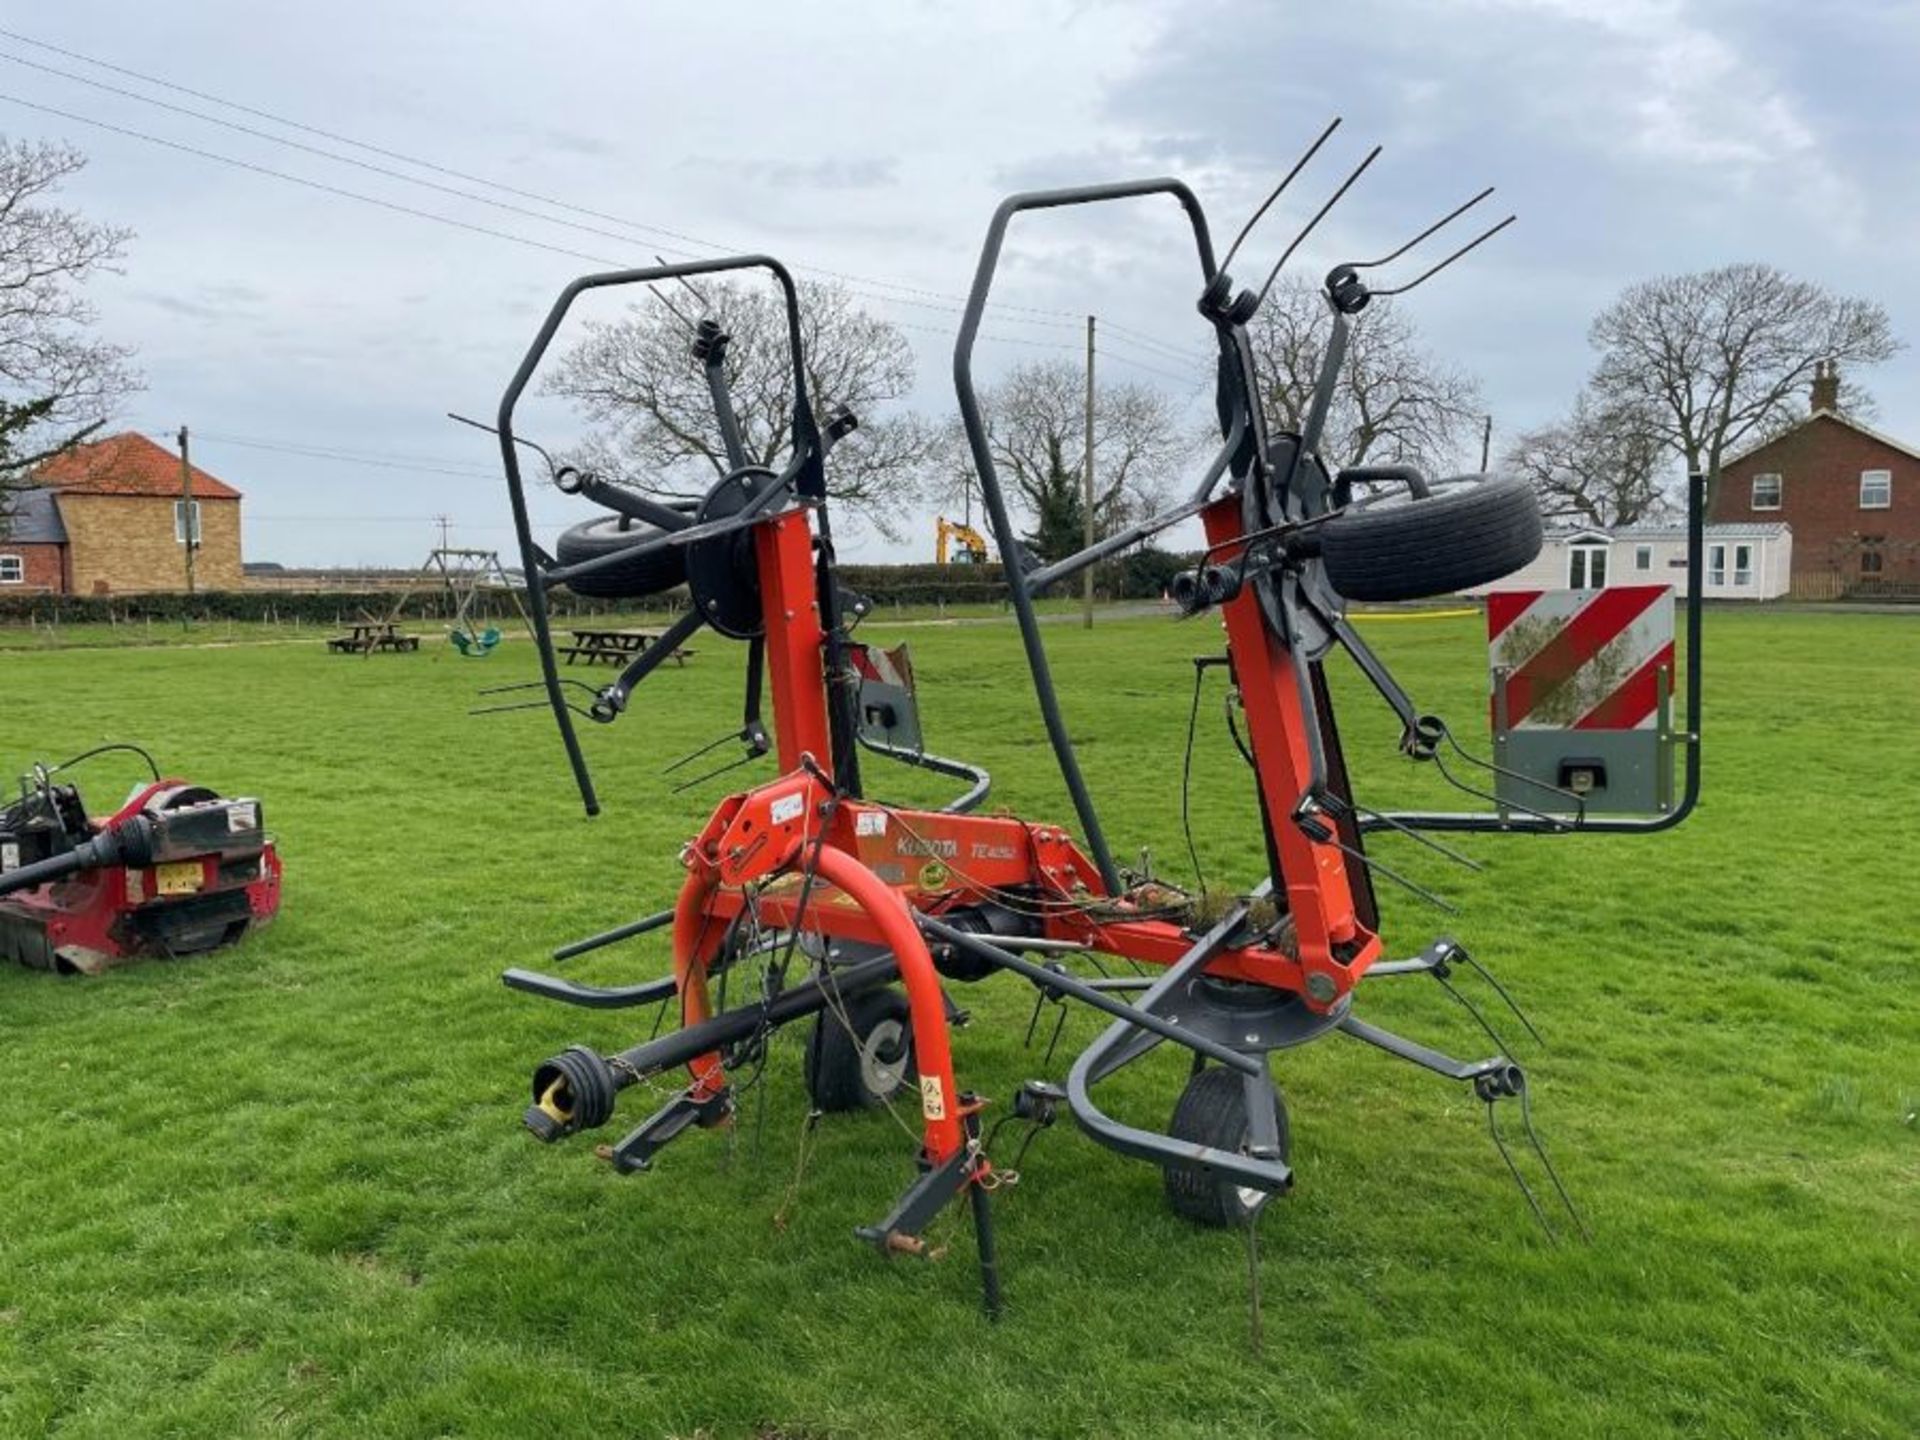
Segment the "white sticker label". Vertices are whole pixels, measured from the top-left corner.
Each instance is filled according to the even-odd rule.
[[[17,843],[8,842],[0,845],[0,871],[10,870],[20,867],[20,849]]]
[[[946,1110],[943,1086],[939,1076],[923,1075],[920,1080],[923,1114],[926,1119],[932,1121],[943,1120],[946,1116]]]
[[[236,833],[257,828],[258,822],[258,808],[256,803],[249,803],[231,805],[227,812],[227,816],[230,833]]]
[[[775,799],[771,802],[770,813],[771,824],[778,825],[787,823],[799,818],[805,810],[805,792],[795,792]]]
[[[856,833],[857,837],[884,836],[887,828],[887,814],[882,811],[863,811],[856,816]]]

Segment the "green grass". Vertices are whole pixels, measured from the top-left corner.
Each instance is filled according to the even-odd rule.
[[[532,673],[524,640],[477,664],[432,644],[418,656],[332,657],[305,645],[0,653],[0,766],[8,773],[112,737],[144,740],[179,774],[263,797],[288,865],[280,923],[233,952],[78,981],[0,970],[0,1432],[12,1435],[1071,1435],[1910,1435],[1920,1431],[1920,882],[1920,618],[1712,613],[1708,629],[1707,798],[1690,824],[1656,839],[1472,839],[1484,875],[1449,869],[1395,837],[1380,854],[1446,890],[1459,918],[1383,894],[1395,954],[1453,930],[1524,1000],[1552,1048],[1529,1049],[1540,1126],[1597,1235],[1592,1245],[1546,1245],[1498,1165],[1478,1106],[1453,1086],[1338,1038],[1281,1056],[1300,1185],[1262,1225],[1265,1354],[1249,1353],[1243,1242],[1171,1217],[1154,1174],[1062,1127],[1039,1140],[998,1210],[1010,1314],[985,1324],[961,1211],[936,1223],[947,1259],[884,1263],[849,1234],[882,1215],[911,1174],[907,1140],[883,1114],[828,1123],[784,1217],[803,1113],[798,1030],[783,1038],[735,1136],[689,1135],[643,1177],[614,1176],[582,1139],[545,1149],[517,1127],[530,1065],[567,1043],[630,1044],[650,1017],[564,1010],[503,991],[497,972],[671,897],[677,851],[718,793],[670,797],[659,766],[726,728],[737,707],[738,652],[709,637],[694,664],[649,683],[625,721],[588,737],[609,811],[581,819],[550,726],[536,714],[470,720],[472,689]],[[1062,688],[1116,847],[1185,873],[1177,800],[1192,652],[1218,643],[1209,625],[1146,621],[1049,628]],[[1011,629],[979,625],[911,629],[931,743],[993,767],[997,799],[1032,817],[1068,818]],[[1484,652],[1474,620],[1381,623],[1370,632],[1422,702],[1481,732]],[[1250,881],[1260,845],[1214,692],[1204,709],[1195,791],[1208,874]],[[954,1041],[963,1082],[1003,1101],[1044,1063],[1019,1045],[1031,991],[1007,978],[962,993],[979,1018]],[[1392,753],[1390,718],[1343,677],[1343,724],[1365,797],[1443,800]],[[1366,986],[1362,1014],[1471,1056],[1486,1048],[1434,985],[1412,980]],[[1163,1121],[1182,1076],[1177,1056],[1159,1055],[1113,1083],[1116,1110]],[[664,947],[650,940],[574,962],[572,973],[601,982],[663,973]],[[939,785],[876,770],[890,798],[935,800]],[[96,761],[96,805],[134,778]],[[1077,1014],[1049,1074],[1096,1031]]]

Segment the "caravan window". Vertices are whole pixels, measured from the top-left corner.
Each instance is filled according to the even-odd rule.
[[[1608,547],[1604,544],[1587,542],[1570,545],[1569,552],[1568,589],[1579,590],[1603,588],[1606,584]]]

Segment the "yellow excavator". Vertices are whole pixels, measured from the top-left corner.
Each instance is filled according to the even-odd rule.
[[[936,564],[943,565],[951,563],[975,565],[985,564],[988,559],[987,541],[980,533],[969,525],[939,517],[937,521],[936,540]]]

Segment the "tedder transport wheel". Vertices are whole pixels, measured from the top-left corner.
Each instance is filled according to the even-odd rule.
[[[1239,1072],[1221,1067],[1211,1067],[1194,1074],[1177,1102],[1169,1129],[1172,1138],[1235,1153],[1244,1152],[1250,1140],[1243,1081]],[[1172,1209],[1181,1216],[1213,1227],[1244,1224],[1269,1198],[1266,1191],[1238,1186],[1199,1167],[1168,1166],[1163,1173],[1166,1194]],[[1283,1098],[1278,1086],[1274,1086],[1281,1160],[1290,1154],[1290,1126]]]
[[[849,1000],[844,1008],[853,1032],[831,1006],[817,1015],[805,1053],[805,1080],[814,1106],[821,1111],[848,1111],[881,1106],[916,1078],[909,1005],[904,993],[890,988],[865,992]]]
[[[1537,501],[1528,483],[1516,477],[1472,483],[1434,496],[1384,508],[1356,510],[1329,521],[1320,529],[1320,544],[1327,580],[1340,595],[1359,601],[1401,601],[1439,596],[1500,579],[1532,561],[1542,548],[1543,529]]]
[[[567,587],[577,594],[597,598],[636,598],[664,592],[686,581],[686,548],[672,545],[567,581]],[[605,516],[569,527],[558,537],[555,552],[559,565],[570,565],[634,546],[664,533],[649,524],[616,516]]]

